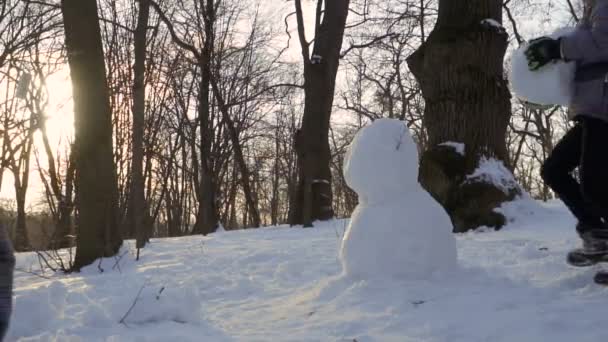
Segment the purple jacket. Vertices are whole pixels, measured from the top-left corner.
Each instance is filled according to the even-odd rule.
[[[575,61],[577,65],[573,95],[570,106],[570,117],[573,118],[579,115],[593,117],[608,121],[608,0],[598,0],[592,11],[589,22],[581,24],[574,32],[561,38],[561,55],[566,60]]]

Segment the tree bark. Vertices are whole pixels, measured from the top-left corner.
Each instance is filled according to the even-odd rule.
[[[26,251],[30,249],[29,239],[28,239],[26,219],[27,219],[25,208],[25,189],[15,187],[17,192],[16,196],[17,212],[15,234],[15,247],[14,245],[16,251]]]
[[[463,231],[485,225],[499,228],[505,223],[503,216],[492,211],[503,202],[512,198],[520,191],[514,186],[505,193],[492,184],[481,181],[469,182],[467,176],[475,170],[483,158],[495,158],[507,164],[506,131],[511,113],[510,94],[504,75],[503,60],[507,45],[507,35],[504,29],[484,22],[487,18],[502,23],[502,0],[440,0],[437,23],[427,40],[407,60],[410,69],[419,82],[426,105],[423,120],[428,133],[428,148],[422,155],[420,174],[420,182],[450,213],[456,231]],[[447,147],[439,145],[445,142],[465,143],[466,153],[464,157]]]
[[[113,158],[112,123],[104,60],[97,8],[97,2],[93,0],[61,0],[61,8],[64,21],[65,39],[73,91],[75,130],[75,139],[74,146],[76,169],[76,206],[78,211],[77,222],[77,249],[73,267],[77,271],[101,257],[115,255],[123,242],[118,225],[117,205],[118,195],[116,170]]]
[[[298,21],[298,29],[304,63],[304,77],[305,105],[301,128],[296,134],[294,144],[298,159],[298,187],[290,222],[291,225],[301,224],[311,227],[314,220],[326,220],[333,217],[331,175],[330,166],[329,128],[335,89],[336,77],[339,65],[340,54],[349,8],[349,0],[339,0],[325,1],[325,9],[320,22],[322,0],[318,0],[317,15],[317,24],[315,28],[315,37],[312,58],[309,54],[308,42],[306,41],[300,1],[296,0],[296,10]]]
[[[194,230],[197,233],[205,235],[216,231],[218,224],[218,218],[216,206],[215,185],[215,179],[213,178],[211,162],[211,140],[213,135],[209,127],[214,123],[210,122],[211,110],[210,96],[211,68],[214,40],[215,8],[212,0],[207,0],[205,6],[205,12],[203,16],[205,34],[205,38],[199,61],[199,66],[201,70],[201,79],[199,85],[198,108],[198,116],[200,133],[201,137],[199,153],[200,153],[200,183],[197,196],[199,206]]]
[[[22,152],[20,159],[13,169],[14,183],[16,195],[17,212],[15,238],[15,249],[18,251],[26,251],[30,249],[30,246],[27,229],[26,201],[26,197],[29,184],[30,164],[30,157],[33,145],[32,131],[30,130],[25,142],[26,145]]]
[[[139,0],[139,6],[138,18],[134,36],[134,50],[135,58],[134,67],[133,104],[132,113],[133,117],[132,128],[132,142],[131,193],[129,199],[130,203],[129,207],[130,211],[128,216],[130,225],[130,231],[135,233],[137,249],[143,248],[147,242],[150,234],[144,225],[145,222],[150,221],[145,218],[147,210],[145,195],[145,181],[143,171],[144,151],[145,97],[146,43],[146,39],[150,8],[150,0]]]

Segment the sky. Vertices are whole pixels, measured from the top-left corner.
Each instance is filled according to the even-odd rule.
[[[51,146],[63,149],[65,145],[73,137],[73,115],[72,88],[67,65],[54,74],[49,76],[47,80],[49,95],[47,130]],[[43,199],[44,189],[37,170],[34,154],[32,154],[31,167],[32,168],[26,202],[29,208],[35,209]],[[281,5],[277,6],[276,0],[261,0],[260,9],[262,18],[282,18],[293,10],[293,2],[281,2]],[[297,61],[301,58],[297,33],[295,30],[296,26],[296,16],[291,16],[289,22],[290,32],[292,36],[289,49],[286,55],[289,60]],[[14,200],[15,196],[13,175],[7,170],[3,176],[0,192],[0,200]],[[310,23],[307,27],[307,38],[312,39],[314,5],[313,1],[305,0],[302,4],[306,22]],[[35,144],[39,150],[43,150],[40,134],[36,133]],[[279,41],[282,46],[288,42],[285,33]],[[43,153],[41,160],[42,164],[46,169],[46,160]],[[284,32],[284,26],[281,26],[281,32]]]

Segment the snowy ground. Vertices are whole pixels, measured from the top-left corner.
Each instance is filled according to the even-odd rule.
[[[577,269],[567,266],[564,261],[565,253],[577,244],[573,227],[574,221],[559,202],[542,205],[529,201],[518,201],[504,209],[515,220],[499,232],[478,232],[457,236],[460,267],[448,278],[438,278],[431,281],[370,281],[340,277],[341,267],[338,258],[340,238],[346,227],[346,221],[336,221],[311,229],[292,229],[281,227],[215,234],[207,238],[193,237],[154,240],[144,252],[142,261],[135,263],[130,253],[121,259],[119,271],[113,259],[104,260],[101,266],[106,272],[100,274],[96,265],[80,274],[51,276],[48,280],[20,272],[16,272],[15,313],[7,341],[356,341],[569,341],[608,341],[608,328],[605,324],[607,289],[593,284],[592,277],[597,268]],[[18,268],[36,268],[32,254],[18,255]],[[131,306],[143,285],[138,301],[123,324],[118,323]]]

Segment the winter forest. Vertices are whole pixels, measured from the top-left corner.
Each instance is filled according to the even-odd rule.
[[[0,0],[0,220],[16,253],[12,312],[7,341],[440,341],[599,341],[608,338],[601,312],[607,289],[592,283],[595,268],[573,269],[564,263],[566,252],[578,244],[573,217],[541,177],[541,166],[570,126],[567,105],[532,105],[515,94],[510,80],[513,51],[530,40],[579,23],[589,15],[579,0]]]

